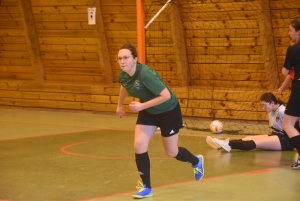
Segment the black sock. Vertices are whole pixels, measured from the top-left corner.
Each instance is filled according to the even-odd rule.
[[[290,141],[294,148],[296,148],[297,151],[300,156],[300,135],[296,135],[298,136],[295,136],[291,138],[290,137]]]
[[[139,154],[135,154],[135,158],[137,167],[138,170],[143,183],[147,188],[151,188],[150,175],[150,161],[149,157],[148,152],[144,152],[146,153]]]
[[[252,140],[247,141],[239,140],[232,140],[230,141],[229,142],[229,147],[230,145],[232,149],[248,150],[251,150],[256,148],[256,145],[254,141]]]
[[[178,147],[178,153],[176,157],[175,158],[180,161],[184,162],[188,162],[192,164],[194,166],[198,164],[199,160],[198,158],[191,153],[185,148],[181,147]]]

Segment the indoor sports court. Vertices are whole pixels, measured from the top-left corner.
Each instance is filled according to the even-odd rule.
[[[55,200],[74,200],[90,201],[103,200],[120,201],[133,200],[132,195],[135,191],[136,182],[139,178],[134,161],[134,154],[132,149],[133,137],[133,128],[136,118],[128,116],[121,119],[114,115],[108,115],[62,112],[9,109],[1,109],[0,116],[1,131],[0,152],[1,161],[0,200],[12,201]],[[204,140],[207,135],[220,135],[183,129],[180,135],[179,144],[189,148],[194,154],[202,154],[205,159],[205,175],[201,181],[194,181],[192,169],[188,163],[180,163],[164,154],[159,130],[152,140],[149,149],[151,161],[154,196],[144,200],[206,200],[210,201],[221,200],[262,200],[266,201],[283,200],[298,200],[300,195],[298,188],[300,181],[298,177],[299,171],[290,169],[291,163],[298,154],[292,151],[264,151],[260,150],[246,151],[233,150],[230,154],[223,150],[215,150],[208,146]],[[238,137],[221,134],[220,137]]]
[[[148,87],[163,86],[174,94],[181,109],[183,125],[179,135],[178,146],[187,148],[194,156],[201,154],[204,158],[204,177],[199,181],[195,182],[194,171],[190,163],[181,163],[165,154],[165,148],[162,143],[161,130],[157,129],[149,143],[150,171],[153,197],[143,197],[144,200],[163,201],[254,201],[292,201],[299,200],[300,170],[290,168],[298,159],[297,147],[292,151],[268,151],[261,149],[246,151],[234,149],[229,153],[223,149],[213,149],[206,141],[207,135],[224,141],[272,133],[270,111],[265,109],[276,102],[260,100],[264,93],[272,93],[279,100],[287,103],[293,91],[293,85],[285,80],[291,73],[285,75],[281,72],[286,62],[287,50],[299,41],[300,31],[291,25],[294,20],[300,18],[299,0],[70,0],[66,1],[50,0],[0,0],[0,201],[125,201],[135,199],[131,196],[137,192],[136,185],[141,173],[137,170],[134,145],[135,126],[138,116],[131,103],[140,104],[140,98],[127,94],[120,111],[118,105],[121,90],[125,88],[121,78],[126,69],[132,60],[132,68],[136,70],[136,65],[150,66],[155,77]],[[124,44],[135,46],[138,54],[119,55]],[[140,80],[134,80],[135,89],[141,86]],[[281,124],[283,120],[274,115],[274,119]],[[292,67],[293,76],[298,76],[297,71]],[[123,111],[127,116],[119,118]]]

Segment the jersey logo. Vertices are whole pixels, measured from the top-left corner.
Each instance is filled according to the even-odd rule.
[[[276,122],[278,123],[280,120],[278,116],[276,116]]]
[[[136,89],[140,89],[141,87],[140,81],[139,80],[135,80],[134,85],[134,86]]]

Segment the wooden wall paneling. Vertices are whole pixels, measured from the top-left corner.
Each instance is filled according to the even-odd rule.
[[[26,34],[26,38],[29,54],[30,52],[31,57],[30,58],[32,68],[33,67],[34,71],[34,75],[35,81],[40,82],[40,83],[44,81],[44,72],[42,60],[38,42],[37,35],[34,23],[34,20],[31,8],[31,4],[29,0],[18,0],[23,22],[24,28],[24,30]]]
[[[190,83],[190,78],[188,62],[186,50],[185,37],[183,26],[181,18],[181,14],[179,8],[174,4],[172,3],[168,6],[170,6],[171,31],[172,33],[174,44],[175,53],[174,55],[176,59],[177,71],[177,77],[179,81],[179,86],[188,86]]]
[[[102,78],[105,82],[106,84],[110,84],[114,82],[114,81],[109,53],[105,30],[104,27],[103,17],[101,5],[99,0],[89,0],[89,6],[95,7],[96,9],[96,25],[94,25],[94,29],[97,40],[98,39],[97,43],[99,48],[98,53],[100,63],[100,67],[102,71]]]

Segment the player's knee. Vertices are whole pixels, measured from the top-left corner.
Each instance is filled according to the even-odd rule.
[[[165,152],[167,155],[168,156],[173,158],[177,156],[178,152],[178,150],[166,150]]]
[[[143,153],[147,151],[147,145],[144,143],[140,141],[135,141],[134,143],[134,147],[135,153]]]

